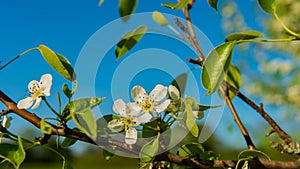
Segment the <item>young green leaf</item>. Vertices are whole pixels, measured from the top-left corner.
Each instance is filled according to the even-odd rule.
[[[73,82],[73,89],[72,90],[70,89],[69,88],[67,84],[63,84],[63,85],[62,89],[65,95],[69,98],[71,98],[74,93],[76,92],[77,86],[77,82],[75,79]]]
[[[89,109],[85,109],[85,110],[73,113],[72,114],[72,118],[77,127],[86,134],[90,137],[95,140],[97,136],[97,126],[93,112]]]
[[[97,124],[92,111],[91,110],[102,102],[103,98],[82,98],[84,99],[80,99],[69,102],[64,109],[63,112],[68,112],[72,118],[77,127],[86,134],[92,138],[95,139],[97,135]]]
[[[203,111],[213,108],[217,108],[222,106],[224,105],[210,105],[212,106],[208,105],[198,104],[199,108],[198,106],[198,111]]]
[[[231,62],[232,54],[235,44],[235,42],[227,42],[218,46],[210,52],[208,56],[203,65],[202,76],[202,83],[205,89],[208,91],[206,95],[209,95],[213,93],[217,90],[224,78],[224,73],[226,73],[229,67]]]
[[[178,155],[183,157],[196,158],[201,156],[199,155],[205,151],[203,146],[201,144],[197,143],[190,143],[186,144],[180,147],[177,152]]]
[[[168,26],[169,24],[169,23],[165,17],[159,12],[158,11],[154,11],[152,14],[152,16],[153,20],[159,24],[159,25],[164,26]]]
[[[122,19],[124,22],[128,21],[128,18],[129,20],[131,14],[134,13],[135,10],[137,6],[138,2],[138,0],[120,0],[119,3],[119,13],[122,18]]]
[[[75,80],[76,78],[75,72],[74,71],[69,61],[64,57],[63,56],[52,51],[51,49],[44,45],[40,45],[39,44],[38,49],[43,57],[49,65],[61,75],[65,78],[71,81]]]
[[[0,158],[1,158],[4,160],[2,161],[0,166],[3,167],[7,165],[5,164],[8,164],[3,162],[8,162],[12,165],[13,165],[14,168],[17,168],[17,166],[14,160],[14,155],[18,149],[19,146],[18,145],[14,145],[6,143],[1,143],[0,146]]]
[[[61,147],[66,148],[67,148],[75,144],[77,141],[76,139],[66,137],[63,141],[61,145]]]
[[[259,32],[254,30],[248,30],[250,31],[239,32],[233,33],[227,36],[225,40],[226,42],[230,41],[234,41],[237,40],[235,41],[242,40],[253,39],[257,38],[262,37],[264,36]]]
[[[190,1],[191,0],[181,0],[180,2],[176,4],[172,3],[164,3],[161,5],[172,9],[177,9],[178,10],[186,7]]]
[[[235,66],[231,64],[228,70],[225,75],[224,80],[237,89],[239,89],[242,84],[242,77],[238,68]],[[233,92],[229,91],[229,95],[230,99],[233,99],[235,96]]]
[[[47,134],[51,134],[52,132],[52,128],[50,124],[46,122],[46,119],[45,118],[41,120],[41,123],[40,128],[43,133]]]
[[[158,150],[159,145],[159,141],[158,138],[156,138],[152,141],[154,142],[149,142],[144,145],[141,150],[140,153],[141,162],[150,162],[155,156]]]
[[[199,129],[196,122],[193,114],[192,105],[188,104],[187,106],[185,103],[184,117],[185,123],[187,128],[194,137],[198,137],[199,131]]]
[[[13,156],[13,160],[15,163],[17,167],[17,169],[18,169],[25,159],[26,153],[25,155],[25,150],[24,150],[22,141],[21,137],[18,137],[18,148],[16,152],[15,152]]]
[[[218,11],[217,4],[218,4],[218,0],[208,0],[209,5],[217,11]]]
[[[276,0],[258,0],[258,2],[260,6],[266,13],[273,14],[275,12],[276,8]]]
[[[147,30],[147,27],[143,25],[134,30],[130,31],[124,35],[118,43],[115,50],[115,55],[117,60],[119,59],[127,53],[136,43],[140,41],[140,40],[143,36]]]

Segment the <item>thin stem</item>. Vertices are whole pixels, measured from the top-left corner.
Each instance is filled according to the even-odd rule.
[[[237,41],[237,44],[248,42],[252,42],[256,43],[267,42],[273,43],[276,42],[287,42],[296,41],[300,40],[300,39],[292,38],[284,38],[282,39],[250,39]]]
[[[43,100],[51,111],[57,116],[60,118],[61,118],[61,115],[55,110],[53,108],[49,103],[45,97],[42,97]]]
[[[229,96],[228,89],[229,88],[224,89],[226,90],[224,91],[221,86],[220,89],[220,91],[224,94],[225,100],[231,111],[235,121],[239,128],[242,134],[243,135],[248,147],[248,149],[253,150],[255,150],[256,149],[247,130],[244,126],[238,115],[234,106],[232,103],[232,102]]]
[[[25,54],[33,50],[37,50],[36,46],[35,48],[31,48],[27,50],[26,50],[15,57],[11,60],[7,62],[7,63],[0,67],[0,71],[7,66],[17,59],[24,55]]]
[[[279,17],[276,12],[276,9],[273,14],[275,18],[280,24],[287,33],[295,37],[300,38],[300,34],[298,34],[291,30],[283,23]]]

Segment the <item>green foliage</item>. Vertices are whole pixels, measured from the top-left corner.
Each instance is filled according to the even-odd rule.
[[[171,85],[175,86],[179,91],[182,97],[184,94],[185,90],[187,81],[188,75],[187,73],[185,73],[178,75],[171,83]]]
[[[240,152],[238,156],[238,159],[244,159],[248,158],[252,159],[257,157],[266,159],[270,160],[270,157],[268,155],[261,151],[257,150],[245,150],[241,152]]]
[[[76,139],[66,137],[61,144],[61,145],[63,148],[67,148],[75,144],[77,141]]]
[[[184,8],[188,5],[191,0],[180,0],[182,1],[178,1],[180,2],[176,4],[172,3],[162,3],[162,5],[169,8],[178,10]]]
[[[70,89],[69,88],[67,84],[64,84],[62,87],[62,89],[64,93],[66,96],[66,97],[71,98],[73,94],[74,94],[77,88],[77,81],[75,81],[77,80],[73,81],[73,89],[72,90]]]
[[[25,159],[26,153],[25,155],[25,151],[23,147],[22,140],[19,136],[18,139],[18,145],[14,145],[5,143],[0,144],[0,148],[1,152],[0,153],[0,157],[3,158],[3,161],[1,161],[0,166],[0,168],[8,166],[8,161],[15,169],[19,169],[20,165],[22,164]]]
[[[51,134],[52,132],[52,127],[47,121],[46,123],[46,119],[45,118],[41,120],[41,124],[40,128],[43,133],[47,134]]]
[[[115,50],[115,55],[117,60],[119,59],[127,53],[130,49],[136,45],[136,43],[140,41],[140,40],[143,36],[147,30],[147,27],[142,25],[136,29],[128,32],[124,35],[118,43]]]
[[[226,36],[225,40],[226,42],[231,41],[245,40],[250,39],[259,38],[264,36],[259,32],[254,30],[247,30],[249,31],[238,32],[230,34],[227,36]]]
[[[219,155],[215,153],[212,151],[205,151],[204,147],[201,144],[197,143],[189,143],[182,146],[178,149],[177,154],[183,157],[196,158],[198,158],[206,160],[215,160],[219,158]]]
[[[232,55],[233,50],[235,45],[235,42],[227,42],[218,46],[210,52],[207,58],[204,63],[202,73],[202,83],[205,89],[208,91],[206,95],[209,95],[213,93],[217,90],[224,78],[224,74],[226,73],[230,66]]]
[[[142,148],[140,152],[140,157],[142,162],[150,162],[155,156],[158,150],[159,146],[159,140],[160,139],[156,138],[154,140],[145,144]]]
[[[218,0],[208,0],[209,5],[217,11],[218,11],[217,4],[218,4]]]
[[[239,89],[242,84],[242,77],[240,72],[238,68],[239,67],[237,67],[232,64],[231,64],[228,70],[225,75],[224,80],[237,89]],[[229,95],[230,99],[232,99],[236,96],[235,95],[233,92],[229,91]]]
[[[63,56],[52,51],[51,49],[44,45],[40,45],[39,44],[38,49],[43,57],[51,67],[55,70],[62,76],[68,80],[72,81],[76,79],[76,75],[69,61]]]
[[[274,14],[274,13],[276,9],[276,0],[258,0],[258,2],[260,6],[265,12],[270,14]]]
[[[128,21],[129,18],[132,13],[134,13],[135,10],[138,3],[138,0],[119,0],[119,13],[122,18],[122,19],[124,22]]]
[[[188,97],[184,99],[184,114],[183,119],[187,128],[194,137],[198,137],[199,131],[199,129],[196,122],[194,117],[193,110],[198,109],[198,106],[196,102],[193,98],[189,97]]]
[[[64,112],[68,111],[70,114],[77,127],[82,131],[92,138],[95,139],[97,135],[97,124],[93,114],[92,109],[93,108],[98,105],[102,102],[103,98],[84,98],[82,99],[74,100],[68,103],[64,109],[63,113]]]
[[[159,12],[158,11],[154,11],[152,14],[152,16],[153,20],[159,24],[159,25],[164,26],[168,26],[169,24],[169,23],[165,17]]]

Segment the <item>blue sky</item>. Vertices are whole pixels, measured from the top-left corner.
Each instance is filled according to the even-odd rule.
[[[54,0],[50,1],[30,0],[0,1],[0,18],[1,22],[0,37],[0,47],[1,51],[0,56],[1,64],[5,63],[21,52],[29,48],[38,46],[40,44],[45,44],[55,51],[67,57],[73,65],[75,65],[85,45],[95,32],[108,25],[113,21],[119,18],[117,6],[118,1],[105,1],[103,5],[99,7],[97,0],[84,1],[74,0]],[[49,73],[53,74],[53,86],[50,101],[56,108],[56,92],[62,93],[61,88],[62,84],[67,82],[56,73],[46,63],[36,50],[27,54],[10,65],[1,71],[0,75],[1,81],[0,88],[15,101],[22,99],[26,95],[27,85],[30,81],[34,79],[38,80],[42,74]],[[197,1],[191,12],[192,19],[194,23],[206,36],[214,46],[223,42],[225,36],[221,28],[221,16],[208,6],[207,1]],[[101,112],[106,112],[111,113],[112,100],[110,87],[112,75],[125,59],[116,62],[113,47],[106,54],[96,73],[95,82],[95,93],[97,97],[107,97],[106,101],[100,106]],[[165,55],[172,54],[179,56],[184,62],[186,58],[195,56],[194,52],[183,43],[169,37],[164,37],[158,34],[147,34],[141,42],[129,54],[133,57],[138,54],[143,54],[143,49],[149,49],[153,48],[171,52]],[[138,84],[144,85],[148,91],[152,89],[156,83],[161,83],[167,85],[173,78],[168,74],[156,69],[141,72],[134,77],[128,85],[131,87]],[[161,2],[140,1],[137,8],[136,13],[158,11],[183,17],[181,10],[175,11],[160,6]],[[247,25],[253,29],[260,30],[260,27],[252,16],[254,16],[256,1],[239,1],[239,7],[245,16]],[[116,27],[102,39],[96,39],[100,48],[106,44],[118,34],[122,33],[121,27]],[[231,116],[228,116],[229,112],[225,111],[226,116],[223,117],[220,132],[224,132],[229,125],[233,124]],[[40,117],[45,117],[50,115],[43,105],[35,111]],[[239,104],[238,108],[255,113],[244,105],[237,102]],[[193,70],[194,76],[200,79],[199,70]],[[22,125],[17,125],[13,128],[16,132],[24,126]],[[232,136],[241,142],[241,137],[239,133]],[[203,97],[204,91],[200,91],[200,95],[203,101],[208,102]],[[249,125],[250,129],[258,129],[258,126]],[[88,71],[90,67],[91,62],[87,62],[86,69]],[[126,79],[126,75],[119,77],[122,83],[122,78]],[[210,46],[204,46],[207,53]],[[19,117],[15,117],[15,122],[20,121]],[[186,64],[190,68],[194,68],[194,65]],[[125,91],[125,94],[130,92],[130,88]],[[253,119],[261,117],[253,115]],[[27,126],[31,126],[26,122],[22,122]],[[168,31],[165,27],[160,29]],[[161,28],[156,25],[156,30]],[[242,118],[247,116],[243,113]],[[124,27],[129,26],[124,23]],[[155,26],[154,21],[151,25]],[[258,123],[262,122],[258,119]]]

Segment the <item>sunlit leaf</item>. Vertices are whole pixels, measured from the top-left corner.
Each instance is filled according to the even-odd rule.
[[[9,163],[16,169],[19,169],[20,165],[22,164],[25,159],[26,154],[22,144],[22,140],[19,136],[18,139],[18,145],[14,145],[5,143],[1,143],[0,146],[0,158],[2,158],[3,159],[0,164],[0,168],[8,166],[8,162]]]
[[[233,33],[227,36],[225,40],[226,42],[228,41],[243,40],[252,39],[262,37],[264,36],[259,32],[254,30],[248,30],[250,31],[239,32]]]
[[[138,2],[138,0],[119,0],[119,13],[122,18],[122,19],[125,23],[129,18],[132,13],[134,13],[135,10],[137,6]]]
[[[65,95],[69,98],[73,97],[72,96],[75,92],[77,88],[77,82],[75,79],[72,84],[73,84],[73,89],[72,90],[70,89],[69,88],[67,84],[63,84],[63,85],[62,89]]]
[[[235,66],[231,64],[227,72],[226,72],[224,80],[237,89],[239,89],[242,84],[242,77],[238,68]],[[234,93],[230,91],[229,92],[229,96],[232,100],[235,96]]]
[[[78,128],[92,138],[95,139],[97,135],[97,124],[92,111],[90,110],[93,108],[98,105],[102,102],[103,98],[85,98],[81,99],[75,100],[67,104],[63,111],[64,112],[69,112],[73,120]]]
[[[202,83],[204,87],[207,91],[207,95],[209,95],[213,93],[217,90],[224,78],[224,75],[227,71],[230,65],[232,56],[233,49],[235,45],[235,42],[227,42],[218,46],[210,52],[207,58],[204,63],[202,73]]]
[[[25,159],[26,153],[25,155],[25,150],[24,150],[21,137],[18,137],[18,148],[13,157],[13,161],[16,163],[17,168],[19,168],[21,164],[22,164]]]
[[[47,123],[45,118],[41,120],[41,123],[40,128],[43,133],[47,134],[51,134],[52,132],[52,126],[48,123]]]
[[[188,104],[189,105],[185,104],[184,117],[185,122],[186,126],[189,131],[194,137],[198,137],[199,131],[199,129],[195,120],[192,110],[192,105]]]
[[[276,8],[276,0],[258,0],[258,2],[260,6],[266,13],[273,14]]]
[[[76,78],[75,72],[74,71],[70,63],[65,57],[61,55],[56,53],[46,46],[44,45],[39,45],[38,48],[40,52],[43,57],[51,67],[55,70],[61,75],[65,78],[71,81],[75,80]]]
[[[217,11],[218,11],[217,4],[218,4],[218,0],[208,0],[209,5]]]
[[[159,24],[159,25],[164,26],[168,26],[169,24],[169,23],[165,17],[159,12],[158,11],[154,11],[152,14],[152,16],[153,20]]]
[[[189,4],[190,0],[181,0],[180,2],[176,4],[172,3],[164,3],[161,5],[172,9],[180,9],[184,8]]]
[[[127,53],[136,43],[140,41],[140,40],[143,36],[147,30],[147,27],[142,25],[136,29],[129,32],[124,35],[118,43],[115,50],[115,55],[117,60],[119,59]]]
[[[156,138],[151,142],[149,142],[145,144],[142,148],[140,152],[140,157],[142,162],[150,162],[155,156],[158,150],[159,145],[159,141],[158,138]]]

